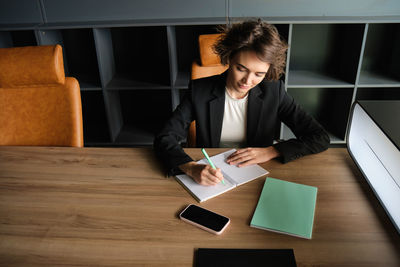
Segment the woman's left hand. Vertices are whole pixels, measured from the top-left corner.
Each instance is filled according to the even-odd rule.
[[[237,165],[238,167],[242,167],[259,163],[267,162],[268,161],[279,156],[281,156],[280,155],[279,151],[274,148],[273,146],[268,146],[270,147],[262,148],[254,148],[252,147],[240,149],[230,155],[227,159],[227,163],[231,165]]]

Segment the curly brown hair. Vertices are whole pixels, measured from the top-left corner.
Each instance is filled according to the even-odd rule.
[[[222,35],[217,41],[213,48],[220,57],[222,65],[227,65],[238,52],[243,51],[254,51],[257,55],[259,59],[270,64],[270,67],[265,78],[269,80],[278,80],[284,72],[284,69],[286,61],[286,52],[288,48],[287,44],[280,36],[276,27],[260,19],[256,20],[250,20],[234,24],[230,27],[221,28]]]

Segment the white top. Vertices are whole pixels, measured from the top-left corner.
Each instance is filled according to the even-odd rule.
[[[220,144],[220,147],[243,147],[246,142],[247,111],[248,99],[248,93],[244,98],[240,99],[232,98],[226,88],[225,93],[225,97],[224,112],[222,128]]]

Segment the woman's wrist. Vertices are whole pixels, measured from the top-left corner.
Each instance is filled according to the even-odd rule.
[[[272,159],[279,157],[281,155],[279,151],[273,146],[270,146],[266,148],[268,152],[268,154],[270,158],[269,160]]]
[[[187,174],[187,175],[192,176],[192,166],[196,165],[196,162],[195,161],[191,161],[186,163],[185,163],[178,166],[180,170]]]

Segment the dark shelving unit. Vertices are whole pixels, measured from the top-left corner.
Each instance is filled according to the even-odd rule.
[[[355,84],[357,70],[365,25],[361,24],[301,24],[299,25],[293,25],[288,78],[288,87],[347,87]]]
[[[84,132],[84,136],[85,146],[92,145],[99,145],[110,142],[110,137],[109,130],[105,108],[103,96],[102,92],[98,91],[81,91],[82,107],[82,111]]]
[[[106,84],[106,88],[111,90],[155,88],[158,89],[169,89],[170,84],[169,63],[166,27],[123,27],[121,28],[111,28],[110,31],[112,42],[112,51],[104,51],[113,54],[115,69],[115,73],[111,80]]]
[[[187,91],[192,62],[199,59],[198,35],[218,33],[218,27],[241,20],[245,17],[235,8],[243,4],[237,1],[207,1],[207,6],[191,12],[199,15],[194,17],[172,9],[164,10],[157,7],[159,13],[155,13],[151,4],[142,16],[132,17],[132,11],[137,15],[142,14],[136,7],[142,4],[133,2],[126,6],[130,11],[105,1],[98,2],[101,10],[91,13],[93,17],[86,19],[86,12],[77,14],[69,12],[82,4],[92,5],[90,1],[75,1],[67,2],[43,1],[34,6],[46,11],[47,17],[37,17],[39,10],[27,21],[17,22],[26,17],[21,14],[7,24],[0,24],[0,47],[10,47],[60,44],[63,48],[64,63],[66,75],[77,78],[81,86],[85,145],[90,146],[150,146],[156,133],[166,121]],[[286,17],[281,14],[263,18],[275,25],[283,39],[287,40],[289,47],[287,57],[286,73],[281,79],[285,81],[286,91],[329,131],[332,144],[344,144],[349,111],[352,103],[357,100],[400,100],[400,17],[362,17],[320,16]],[[283,123],[276,134],[277,138],[286,139],[294,136]],[[121,11],[122,17],[113,17],[115,13],[107,11],[111,6]],[[258,15],[259,9],[254,7],[248,11]],[[188,7],[189,3],[181,2],[182,6]],[[198,2],[190,1],[191,5]]]
[[[152,145],[154,136],[161,128],[172,113],[170,97],[170,92],[166,90],[152,90],[150,93],[148,89],[142,90],[125,90],[119,92],[120,100],[120,104],[123,116],[123,126],[115,141],[115,143],[122,145],[134,145],[138,146],[143,145]]]
[[[370,87],[362,88],[358,88],[356,96],[356,100],[400,100],[400,86],[398,87],[382,87],[374,88]]]
[[[375,87],[379,85],[381,87],[398,87],[400,80],[400,24],[369,24],[367,34],[363,59],[360,74],[358,87]]]
[[[330,136],[331,142],[337,144],[342,143],[345,138],[345,134],[347,125],[347,120],[349,113],[349,108],[352,102],[353,88],[318,88],[313,87],[309,88],[289,88],[288,92],[295,100],[299,104],[303,107],[305,111],[314,117],[328,132]],[[282,139],[286,139],[295,137],[288,127],[284,126]]]
[[[37,43],[34,30],[16,30],[14,31],[0,31],[0,48],[16,47],[29,46],[35,46],[38,44]]]
[[[66,75],[77,78],[81,86],[82,90],[101,90],[100,78],[99,74],[98,65],[92,29],[66,29],[60,31],[63,39],[64,51],[67,61]]]

